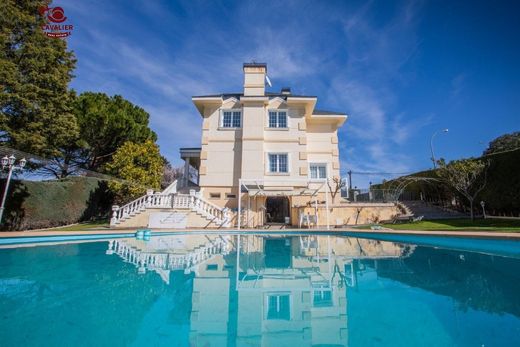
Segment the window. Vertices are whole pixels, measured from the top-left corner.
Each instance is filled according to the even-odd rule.
[[[241,112],[239,111],[223,111],[222,114],[221,127],[226,128],[237,128],[241,127]]]
[[[321,288],[313,291],[313,306],[316,307],[327,307],[332,306],[332,293],[330,289],[323,289]]]
[[[286,294],[282,295],[267,295],[267,320],[273,320],[277,319],[280,320],[290,320],[290,294]]]
[[[218,269],[218,264],[209,264],[206,266],[206,270],[209,271],[217,271]]]
[[[268,123],[269,123],[268,127],[271,128],[287,128],[287,111],[269,111],[269,118]]]
[[[328,165],[324,164],[326,163],[320,164],[312,163],[314,164],[310,164],[310,178],[313,179],[326,179],[327,177],[327,173],[326,166]]]
[[[270,154],[268,155],[269,159],[269,172],[276,173],[287,173],[288,171],[288,154]]]
[[[230,199],[234,199],[236,198],[236,194],[226,193],[226,198]]]
[[[221,195],[221,193],[210,193],[210,198],[215,199],[220,199]]]

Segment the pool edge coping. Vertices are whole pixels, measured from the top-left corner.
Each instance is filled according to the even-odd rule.
[[[372,230],[348,228],[335,228],[328,230],[326,228],[314,229],[299,229],[295,228],[281,229],[245,229],[227,228],[225,229],[153,229],[154,234],[168,234],[177,233],[181,234],[198,233],[236,233],[238,232],[263,234],[267,233],[272,234],[303,233],[305,234],[312,233],[336,234],[334,233],[385,234],[428,236],[463,237],[477,238],[520,240],[520,232],[501,232],[479,231],[431,231],[409,230],[398,230],[386,229]],[[0,232],[0,239],[20,239],[26,238],[59,237],[90,236],[108,237],[116,235],[126,236],[134,233],[137,228],[130,229],[106,229],[74,231],[30,231],[8,232]]]

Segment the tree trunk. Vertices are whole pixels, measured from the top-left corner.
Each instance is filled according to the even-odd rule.
[[[473,223],[474,219],[473,204],[473,199],[469,199],[470,205],[470,214],[471,220]]]

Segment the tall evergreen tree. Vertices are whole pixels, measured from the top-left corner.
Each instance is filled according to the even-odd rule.
[[[157,141],[157,135],[149,127],[149,114],[142,108],[133,104],[119,95],[110,97],[103,93],[84,92],[74,101],[74,110],[80,130],[80,143],[83,147],[80,155],[83,162],[83,167],[90,170],[98,170],[109,161],[118,148],[127,142],[142,143],[148,140]]]
[[[38,8],[49,5],[50,1],[19,0],[1,0],[0,5],[0,129],[0,142],[25,151],[45,156],[61,155],[59,149],[78,137],[78,126],[72,111],[72,94],[68,89],[75,63],[74,54],[67,49],[67,44],[64,39],[48,38],[40,28],[46,23],[46,18],[38,13]]]

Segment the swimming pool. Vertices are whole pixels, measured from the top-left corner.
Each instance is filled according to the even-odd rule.
[[[99,240],[73,240],[50,245],[5,243],[0,250],[0,343],[4,346],[163,346],[520,346],[520,249],[516,241],[492,241],[489,251],[482,240],[459,239],[441,240],[400,239],[384,240],[373,234],[371,239],[351,236],[299,234],[226,234],[154,235],[148,242],[130,237]]]

